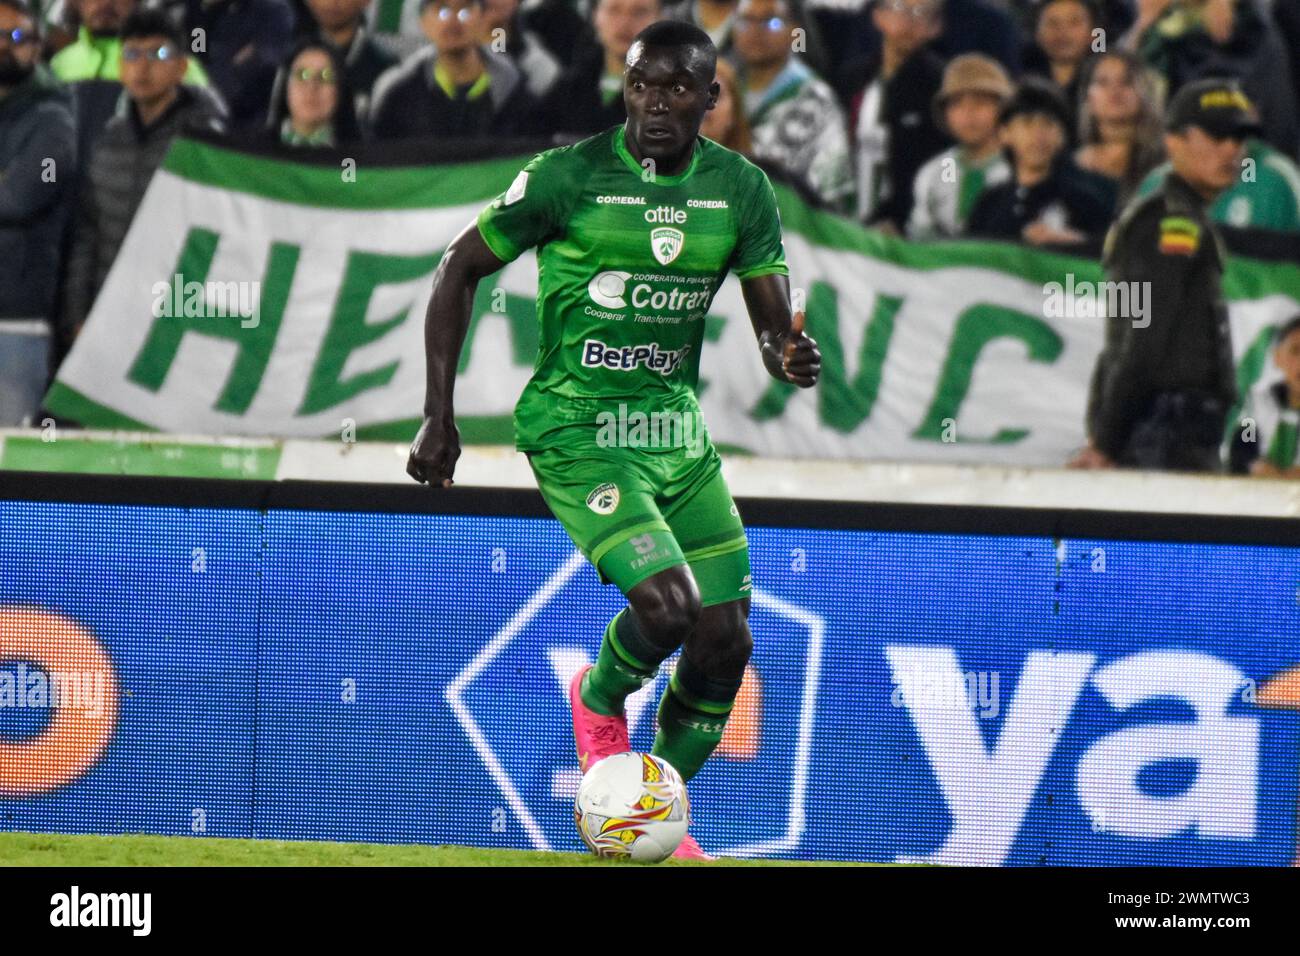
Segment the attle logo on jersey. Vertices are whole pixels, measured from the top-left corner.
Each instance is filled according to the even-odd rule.
[[[684,241],[684,234],[678,229],[667,227],[652,229],[651,236],[651,244],[653,253],[661,265],[667,265],[673,262],[680,254]]]

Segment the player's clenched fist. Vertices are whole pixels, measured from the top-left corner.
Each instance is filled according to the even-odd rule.
[[[804,388],[810,387],[816,383],[820,370],[820,352],[814,339],[804,333],[805,313],[797,310],[794,314],[790,331],[782,334],[764,335],[761,350],[764,363],[770,374],[779,380],[787,381]]]
[[[451,487],[456,462],[461,454],[458,429],[453,422],[439,418],[426,417],[412,444],[407,466],[407,473],[419,482],[428,482],[431,487]]]

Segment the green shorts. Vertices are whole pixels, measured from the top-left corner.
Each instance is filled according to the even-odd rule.
[[[614,583],[625,594],[642,581],[667,568],[687,563],[699,587],[703,607],[749,597],[751,582],[747,542],[743,525],[721,471],[721,459],[710,443],[701,454],[688,454],[685,448],[654,452],[624,448],[605,448],[589,451],[552,448],[527,453],[529,462],[546,503],[577,546],[596,568],[602,583]]]

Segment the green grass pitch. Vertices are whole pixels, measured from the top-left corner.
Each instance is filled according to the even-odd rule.
[[[637,864],[602,860],[585,853],[527,851],[456,846],[398,845],[157,836],[136,834],[107,836],[0,832],[0,866],[420,866],[506,866],[521,867],[586,866],[625,866]],[[722,859],[715,863],[669,861],[659,866],[840,866],[869,865],[839,862]]]

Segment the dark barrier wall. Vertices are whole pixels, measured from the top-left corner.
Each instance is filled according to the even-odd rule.
[[[530,494],[299,485],[15,476],[0,482],[0,829],[441,843],[579,850],[570,810],[578,778],[565,695],[568,676],[595,654],[603,627],[620,606]],[[1295,856],[1300,746],[1300,556],[1289,523],[1154,519],[1029,511],[801,505],[742,502],[751,529],[756,654],[722,751],[692,783],[696,835],[711,850],[792,857],[989,864],[1289,864]],[[647,749],[667,669],[629,705],[633,747]]]

